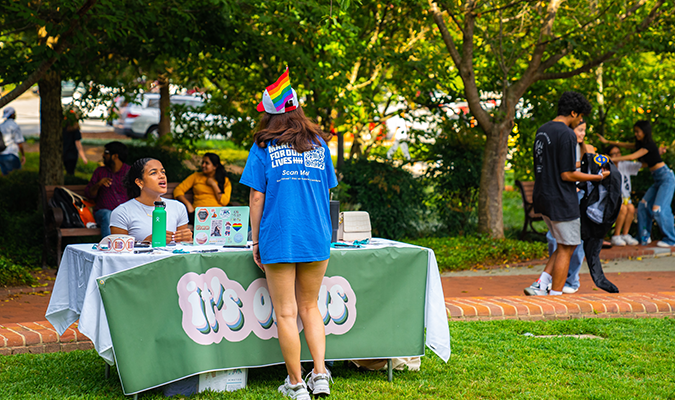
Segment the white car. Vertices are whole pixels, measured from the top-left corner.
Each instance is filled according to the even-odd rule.
[[[114,131],[119,134],[137,138],[157,137],[159,128],[160,116],[159,104],[160,100],[160,95],[155,93],[147,93],[140,96],[137,102],[118,105],[119,111],[119,116],[113,123]],[[187,95],[171,95],[171,104],[183,104],[189,107],[199,108],[204,104],[203,99],[199,97]],[[210,116],[203,115],[203,118],[209,119]]]

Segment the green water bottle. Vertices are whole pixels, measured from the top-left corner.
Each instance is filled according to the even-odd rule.
[[[152,247],[166,247],[166,234],[167,230],[166,225],[166,212],[165,208],[166,206],[163,201],[154,201],[155,208],[152,214]]]

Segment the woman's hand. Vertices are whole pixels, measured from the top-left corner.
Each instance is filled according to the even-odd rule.
[[[206,182],[207,185],[211,186],[212,190],[220,203],[220,198],[222,195],[222,193],[217,181],[212,177],[209,177]]]
[[[187,228],[180,228],[175,232],[167,231],[167,237],[166,239],[167,243],[174,242],[178,243],[181,242],[192,242],[192,238],[193,239],[191,230]]]
[[[258,243],[255,243],[252,248],[253,257],[255,262],[261,270],[265,273],[265,269],[263,263],[262,265],[261,258]]]
[[[607,144],[610,142],[602,136],[603,135],[597,134],[596,135],[603,144]]]

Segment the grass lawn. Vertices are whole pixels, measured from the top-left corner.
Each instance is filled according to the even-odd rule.
[[[592,319],[526,322],[522,321],[449,322],[453,353],[447,365],[428,350],[420,372],[395,372],[393,383],[386,382],[386,372],[360,372],[342,362],[337,362],[333,370],[335,379],[331,399],[565,399],[675,399],[675,366],[673,362],[675,318],[660,319]],[[57,399],[66,398],[101,399],[124,399],[120,385],[115,375],[108,380],[104,380],[104,363],[93,350],[85,352],[6,356],[0,357],[0,399]],[[250,369],[247,389],[232,393],[206,393],[195,395],[191,399],[282,399],[276,389],[286,376],[284,367]],[[603,339],[580,339],[568,337],[540,338],[526,335],[564,335],[589,334]],[[149,392],[138,397],[145,399],[163,399],[160,392]]]

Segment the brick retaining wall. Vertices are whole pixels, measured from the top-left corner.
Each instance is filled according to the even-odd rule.
[[[675,317],[675,292],[662,292],[660,293],[637,293],[617,294],[601,293],[594,295],[534,296],[476,297],[461,297],[445,298],[446,310],[450,320],[488,320],[503,319],[536,320],[583,318],[591,318],[595,317],[610,318],[671,317]]]
[[[38,322],[16,323],[11,323],[0,325],[0,355],[5,355],[29,353],[35,354],[59,352],[67,352],[75,350],[86,350],[94,348],[92,342],[77,329],[77,323],[72,324],[60,337],[49,321],[40,321]]]
[[[600,293],[592,295],[536,296],[481,297],[445,298],[448,320],[457,321],[513,319],[524,320],[545,320],[583,318],[616,318],[675,317],[675,292],[663,292],[659,293],[638,293],[616,294]],[[31,353],[35,354],[93,349],[93,343],[77,329],[77,322],[68,328],[60,337],[50,323],[46,321],[0,324],[0,355]]]

